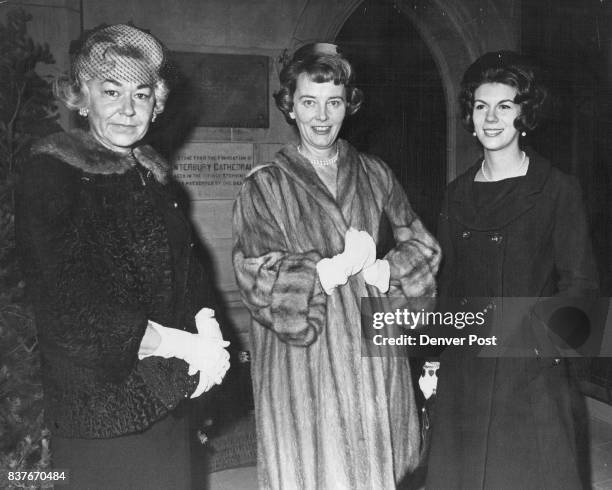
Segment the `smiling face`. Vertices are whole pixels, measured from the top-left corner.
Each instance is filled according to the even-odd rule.
[[[306,154],[310,154],[315,157],[324,158],[331,156],[331,151],[341,128],[346,112],[346,93],[344,85],[335,85],[333,81],[321,83],[313,82],[305,72],[298,77],[293,98],[293,109],[289,116],[295,120],[299,130],[302,148]]]
[[[93,79],[85,82],[88,99],[88,120],[91,134],[104,146],[114,151],[122,153],[129,152],[131,147],[144,137],[149,127],[155,103],[154,91],[150,85],[111,79],[101,80]]]
[[[513,102],[518,91],[509,85],[498,83],[484,83],[475,90],[472,118],[476,135],[486,151],[497,151],[507,149],[518,150],[519,131],[514,127],[514,121],[520,114],[520,105]]]

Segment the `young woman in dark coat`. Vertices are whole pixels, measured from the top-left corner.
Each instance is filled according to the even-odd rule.
[[[222,379],[229,365],[225,342],[219,339],[218,325],[209,312],[198,326],[193,318],[207,303],[207,275],[195,256],[190,227],[173,193],[168,164],[151,147],[139,145],[156,115],[162,111],[169,90],[160,74],[164,59],[164,48],[153,36],[128,25],[114,25],[94,31],[84,42],[73,63],[70,78],[57,83],[58,93],[67,106],[88,119],[89,130],[54,134],[36,144],[23,172],[23,185],[17,212],[17,229],[30,296],[34,304],[42,364],[46,424],[52,432],[51,447],[55,469],[67,470],[71,488],[190,488],[190,457],[186,418],[168,416],[184,398],[197,396]]]
[[[521,138],[538,123],[545,94],[529,68],[514,53],[501,52],[484,55],[469,68],[463,78],[460,98],[463,121],[482,145],[484,157],[449,185],[439,224],[439,237],[444,256],[440,282],[440,294],[447,297],[533,297],[594,295],[598,289],[598,281],[580,188],[576,179],[560,171],[539,155],[521,147]],[[558,358],[539,356],[535,334],[528,330],[521,334],[520,344],[534,355],[522,358],[480,358],[462,348],[448,349],[442,354],[438,395],[426,488],[431,489],[576,489],[588,485],[588,469],[581,464],[588,448],[580,446],[580,425],[587,421],[577,418],[577,411],[583,402],[571,379],[566,362]]]

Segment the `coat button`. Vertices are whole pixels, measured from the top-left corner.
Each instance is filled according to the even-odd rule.
[[[193,242],[192,241],[189,245],[190,248],[194,248],[195,247],[195,243]]]
[[[178,204],[176,201],[172,203],[172,205],[174,208],[178,208]]]
[[[561,359],[559,358],[555,358],[553,361],[553,365],[559,365],[561,363]]]
[[[500,234],[498,233],[494,233],[490,235],[489,238],[493,243],[499,244],[502,242],[503,238],[504,237]]]
[[[466,230],[462,232],[461,237],[464,239],[469,239],[471,236],[471,232]]]

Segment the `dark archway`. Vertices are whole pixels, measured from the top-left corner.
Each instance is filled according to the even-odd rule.
[[[336,41],[356,69],[358,86],[365,92],[365,102],[359,112],[345,124],[343,136],[361,151],[378,155],[391,167],[407,192],[414,208],[430,229],[434,230],[442,196],[447,179],[447,121],[445,93],[442,79],[433,56],[419,33],[406,16],[390,3],[366,0],[349,16],[336,37]]]
[[[478,56],[486,51],[501,49],[518,49],[519,39],[516,18],[520,11],[517,2],[499,2],[494,0],[390,0],[380,0],[376,2],[390,5],[419,32],[436,62],[444,87],[447,113],[446,128],[446,141],[447,183],[452,180],[472,163],[478,155],[478,149],[471,136],[459,123],[457,112],[457,95],[459,82],[467,66]],[[288,46],[291,50],[307,42],[334,41],[346,22],[357,9],[364,6],[363,0],[309,0],[304,6]]]

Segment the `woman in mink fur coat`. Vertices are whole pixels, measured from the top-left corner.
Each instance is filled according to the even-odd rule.
[[[252,315],[252,370],[258,440],[258,475],[260,489],[392,489],[418,464],[419,434],[408,358],[386,356],[362,357],[360,297],[400,296],[415,297],[435,294],[434,278],[440,258],[439,247],[412,210],[404,192],[388,167],[378,158],[358,153],[350,144],[336,138],[345,115],[358,109],[362,93],[350,86],[351,67],[332,45],[320,44],[302,47],[281,73],[281,91],[276,94],[277,105],[299,128],[300,145],[290,144],[278,152],[274,161],[255,169],[246,180],[235,205],[233,258],[236,276],[244,301]],[[381,260],[376,260],[374,238],[385,213],[391,225],[397,245]]]

